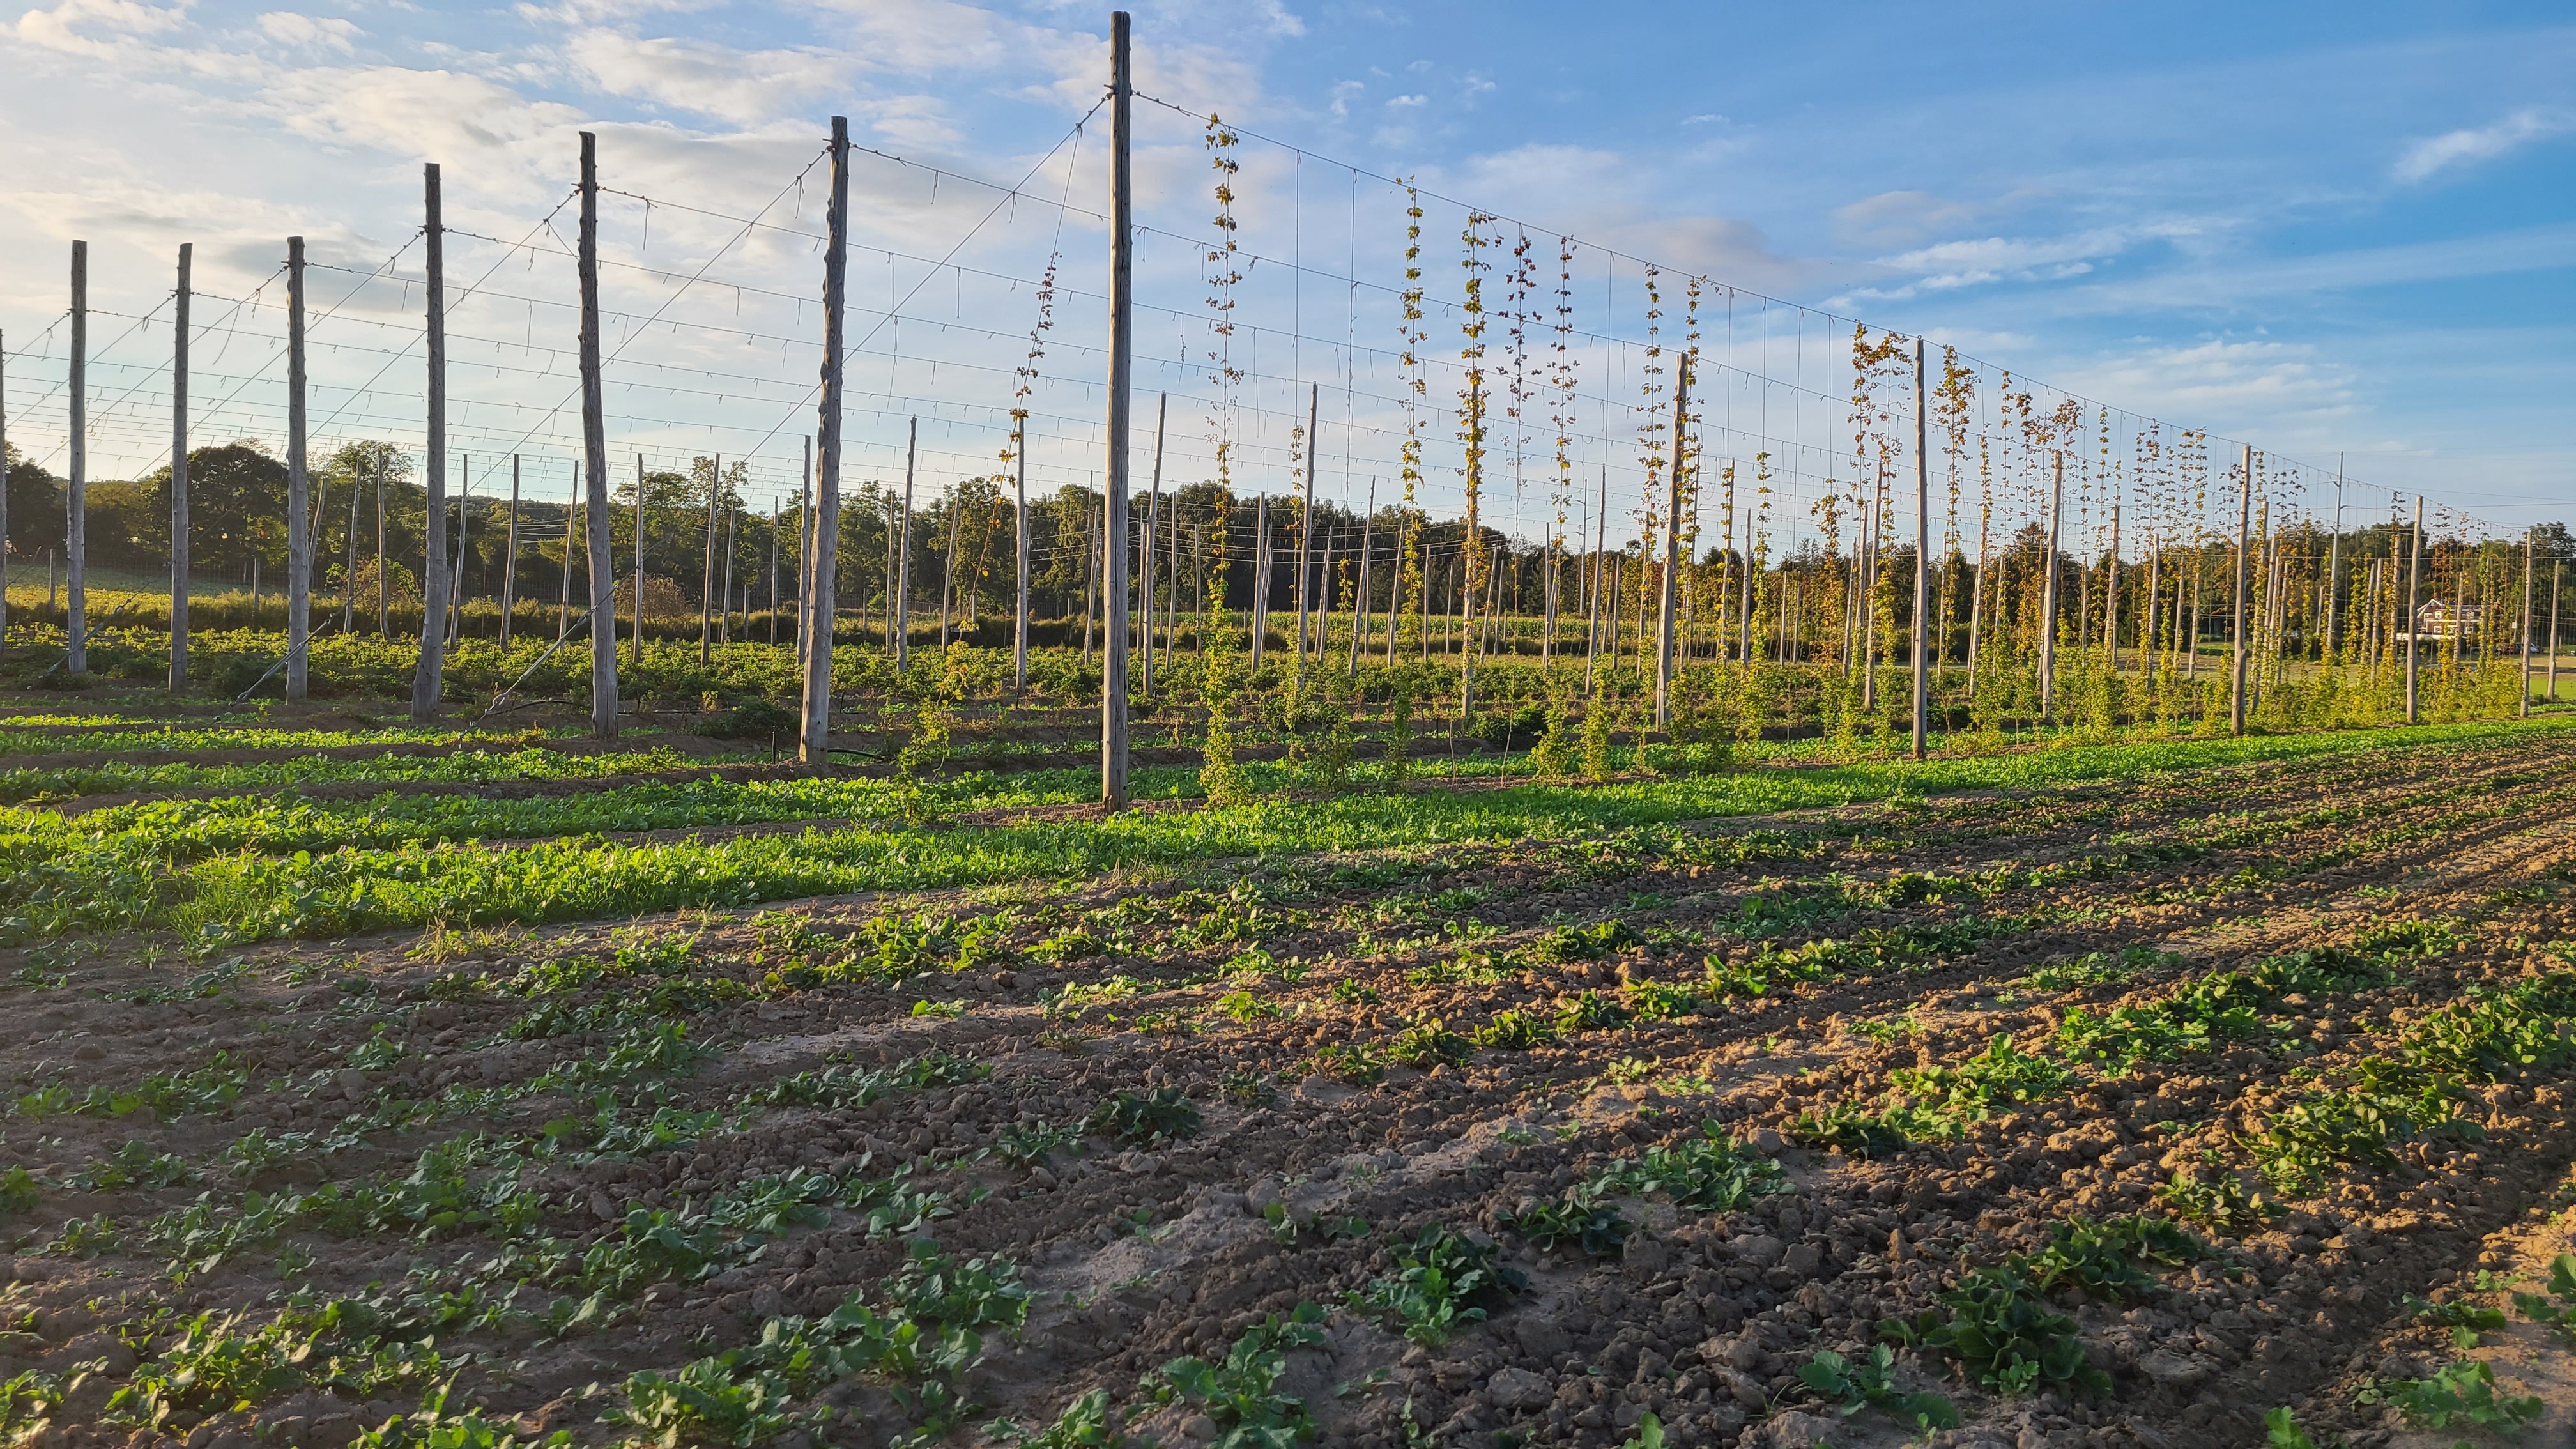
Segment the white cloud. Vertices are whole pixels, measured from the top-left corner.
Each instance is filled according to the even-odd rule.
[[[2208,234],[2213,224],[2197,220],[2177,219],[2092,229],[2051,238],[2010,238],[1998,236],[1938,243],[1877,260],[1873,265],[1898,274],[1915,273],[1915,280],[1898,286],[1858,289],[1834,304],[1850,299],[1896,300],[2010,280],[2029,282],[2063,280],[2091,273],[2097,264],[2149,241],[2184,241]]]
[[[30,10],[21,16],[15,30],[22,40],[66,53],[99,56],[112,55],[127,38],[164,33],[183,25],[190,0],[164,7],[145,4],[135,0],[64,0],[51,9]],[[103,39],[92,33],[104,31],[115,38]]]
[[[847,58],[816,49],[745,51],[711,43],[670,38],[643,38],[602,30],[588,30],[572,37],[565,52],[584,75],[601,90],[667,108],[704,114],[738,125],[756,124],[811,109],[804,103],[838,88],[853,65]]]
[[[297,12],[280,11],[261,14],[257,22],[261,33],[279,44],[348,52],[361,33],[355,23],[339,17],[317,17]]]
[[[2495,159],[2532,143],[2576,131],[2576,113],[2554,112],[2529,107],[2487,127],[2456,130],[2409,144],[2392,168],[2398,180],[2417,184],[2450,167]]]
[[[1839,230],[1863,242],[1882,245],[1900,244],[1973,222],[1979,214],[1978,207],[1920,190],[1902,190],[1881,193],[1837,208],[1832,214]]]
[[[2254,420],[2275,431],[2353,412],[2356,395],[2349,370],[2305,345],[2269,341],[2213,339],[2185,345],[2154,347],[2097,362],[2057,380],[2060,384],[2091,396],[2119,398],[2122,406],[2165,417],[2209,420],[2225,427]]]
[[[1289,37],[1302,37],[1307,33],[1303,19],[1287,9],[1281,0],[1258,0],[1255,9],[1267,30],[1272,34]]]
[[[1384,104],[1391,109],[1405,109],[1422,107],[1427,104],[1427,96],[1422,94],[1406,94],[1389,98]]]

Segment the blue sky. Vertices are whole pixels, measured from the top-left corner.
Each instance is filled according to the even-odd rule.
[[[1302,380],[1350,392],[1339,453],[1327,421],[1325,481],[1356,489],[1388,467],[1400,380],[1385,371],[1400,201],[1331,167],[1347,161],[1539,227],[1741,288],[1819,310],[1767,366],[1827,489],[1837,346],[1824,311],[1914,333],[2098,400],[2217,432],[2398,489],[2424,489],[2504,528],[2567,514],[2576,439],[2569,272],[2576,248],[2576,25],[2544,6],[1775,7],[1318,4],[1249,0],[1138,10],[1142,88],[1313,153],[1246,144],[1238,235],[1274,264],[1240,288],[1241,345],[1268,349],[1242,392],[1238,468],[1283,458]],[[861,239],[893,253],[852,285],[901,303],[873,412],[852,425],[868,469],[888,468],[913,415],[950,476],[984,466],[1034,314],[1031,282],[1055,254],[1066,291],[1039,391],[1062,436],[1032,464],[1061,482],[1084,476],[1082,345],[1096,338],[1098,130],[1061,144],[1099,92],[1107,14],[1088,7],[879,0],[792,6],[617,0],[465,6],[64,0],[1,20],[0,322],[16,351],[61,309],[64,243],[91,240],[102,306],[141,315],[167,290],[171,247],[192,239],[209,292],[246,296],[297,231],[349,276],[382,263],[416,227],[420,161],[446,167],[451,224],[495,240],[451,247],[451,271],[491,276],[564,192],[576,128],[599,130],[608,184],[665,201],[655,213],[613,197],[608,242],[638,267],[747,283],[757,296],[636,284],[611,299],[658,357],[715,346],[678,322],[756,333],[692,354],[703,386],[663,388],[630,370],[626,429],[638,451],[746,450],[787,478],[814,322],[808,245],[821,193],[791,187],[836,111],[864,144],[957,173],[945,182],[873,157],[857,172]],[[1148,106],[1139,133],[1143,214],[1172,238],[1204,237],[1211,203],[1199,128]],[[545,417],[563,373],[538,362],[467,385],[469,447],[535,449],[563,438]],[[1165,386],[1186,391],[1208,291],[1192,245],[1147,238],[1145,287],[1171,321]],[[96,442],[105,474],[151,465],[148,325],[101,381],[133,394]],[[1585,385],[1634,393],[1643,303],[1611,280]],[[347,321],[392,335],[417,300],[417,250],[340,304]],[[383,359],[345,332],[339,415],[399,432],[399,405],[358,391]],[[1453,344],[1458,217],[1427,220],[1436,350]],[[528,359],[570,286],[557,257],[518,256]],[[43,356],[12,363],[13,435],[32,448],[47,426]],[[245,343],[230,415],[208,426],[256,432],[276,392]],[[1204,415],[1175,469],[1204,472],[1233,405],[1202,388],[1174,406]],[[996,219],[970,180],[1022,177],[1078,204],[1066,215],[1024,198]],[[1633,467],[1605,402],[1593,462]],[[747,240],[673,202],[773,222]],[[1766,413],[1729,456],[1791,432]],[[1315,269],[1283,291],[1280,260]],[[1324,274],[1362,273],[1366,297]]]

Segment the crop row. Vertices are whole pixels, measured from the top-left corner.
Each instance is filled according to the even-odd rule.
[[[1906,766],[1864,766],[1643,780],[1594,789],[1536,783],[1485,791],[1366,794],[1316,801],[1275,798],[1179,813],[1133,813],[1112,819],[1035,821],[962,830],[919,827],[769,835],[643,846],[579,839],[542,841],[505,850],[410,842],[397,848],[210,858],[165,876],[147,859],[102,860],[74,872],[45,857],[23,865],[11,888],[32,931],[111,928],[165,918],[204,942],[248,941],[283,935],[335,935],[438,921],[562,921],[689,906],[737,906],[801,896],[1080,878],[1116,868],[1263,853],[1304,853],[1523,839],[1568,839],[1605,829],[2103,775],[2115,762],[2134,776],[2240,760],[2317,759],[2404,743],[2436,748],[2490,734],[2489,728],[2430,727],[2407,740],[2311,737],[2128,747],[2117,762],[2071,752]]]

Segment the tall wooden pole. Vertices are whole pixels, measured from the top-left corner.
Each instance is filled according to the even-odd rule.
[[[1127,573],[1129,413],[1133,335],[1133,233],[1132,228],[1130,14],[1113,12],[1111,45],[1112,167],[1109,346],[1106,434],[1107,491],[1104,512],[1104,535],[1112,545],[1105,553],[1106,630],[1102,708],[1103,810],[1120,811],[1128,805],[1127,652]]]
[[[828,768],[829,707],[832,676],[840,470],[842,459],[842,401],[849,179],[849,143],[846,117],[831,120],[832,175],[824,287],[824,340],[816,439],[819,466],[808,630],[800,643],[805,663],[800,736],[800,760],[815,771]]]
[[[2340,601],[2340,540],[2343,505],[2343,459],[2339,452],[2334,531],[2330,538],[2330,551],[2323,644],[2328,660],[2339,661],[2341,657],[2339,647]]]
[[[2556,679],[2558,667],[2557,660],[2559,636],[2559,606],[2563,561],[2553,561],[2552,590],[2548,637],[2548,661],[2545,682],[2548,700],[2554,705],[2557,701]]]
[[[1874,477],[1872,495],[1863,519],[1862,614],[1860,632],[1861,698],[1863,710],[1875,710],[1877,703],[1878,634],[1876,628],[1876,586],[1882,576],[1883,539],[1888,492],[1885,466],[1882,462]],[[1746,635],[1744,658],[1749,663],[1750,635]],[[1752,566],[1748,547],[1746,578],[1749,584]],[[1749,589],[1745,614],[1750,616]]]
[[[501,614],[498,632],[498,646],[505,651],[508,647],[515,601],[515,580],[518,552],[518,520],[521,484],[521,458],[515,452],[511,457],[511,491],[506,518],[505,553],[501,593]]]
[[[1015,546],[1014,683],[1015,688],[1025,689],[1027,680],[1027,659],[1030,612],[1030,564],[1032,532],[1026,493],[1026,413],[1023,409],[1014,420]]]
[[[1466,466],[1465,512],[1457,596],[1459,633],[1458,638],[1461,689],[1459,723],[1463,727],[1472,718],[1476,660],[1469,622],[1477,607],[1479,586],[1490,573],[1481,535],[1480,507],[1482,492],[1484,417],[1481,368],[1469,372]],[[1678,441],[1682,418],[1678,405],[1687,380],[1687,358],[1683,362],[1683,387],[1677,390],[1675,467],[1679,468]]]
[[[375,461],[375,558],[377,581],[377,613],[380,639],[390,639],[390,585],[386,554],[387,544],[387,527],[385,509],[385,497],[388,460],[380,452]]]
[[[1928,743],[1930,639],[1932,635],[1929,551],[1929,507],[1925,351],[1924,341],[1918,336],[1914,349],[1913,384],[1915,504],[1917,556],[1914,582],[1912,660],[1913,687],[1911,753],[1917,761],[1926,758]]]
[[[1139,557],[1138,605],[1141,610],[1139,688],[1148,696],[1152,695],[1154,660],[1153,633],[1154,614],[1153,595],[1155,581],[1154,550],[1160,523],[1160,486],[1168,405],[1168,393],[1159,399],[1152,469],[1149,485],[1148,504]]]
[[[962,489],[952,488],[950,492],[950,531],[942,556],[942,588],[940,622],[940,643],[944,651],[950,642],[952,613],[956,600],[956,562],[962,534],[962,516],[964,511]]]
[[[800,539],[797,561],[796,606],[796,643],[801,670],[805,643],[808,633],[813,561],[816,548],[813,488],[814,467],[813,452],[813,434],[804,437],[802,483],[798,515]]]
[[[885,651],[891,656],[896,650],[896,624],[895,620],[897,551],[900,499],[890,488],[885,495],[885,548],[882,573],[883,626]]]
[[[2050,515],[2043,560],[2042,602],[2038,648],[2038,705],[2043,721],[2050,716],[2053,705],[2054,664],[2059,591],[2059,545],[2062,522],[2063,481],[2063,450],[2052,450]]]
[[[415,723],[432,720],[441,699],[448,589],[445,477],[445,353],[443,287],[443,235],[439,165],[430,162],[424,169],[425,206],[427,407],[424,603],[419,654],[414,677],[410,713]]]
[[[1584,637],[1584,696],[1591,697],[1600,686],[1600,670],[1594,667],[1602,646],[1602,587],[1607,581],[1602,576],[1602,567],[1610,556],[1610,464],[1602,461],[1602,504],[1592,520],[1597,535],[1592,541],[1592,623]],[[1389,597],[1385,609],[1389,637],[1393,637],[1397,602]],[[1394,663],[1394,645],[1387,645],[1386,652],[1387,663]]]
[[[712,616],[717,594],[717,530],[719,503],[723,491],[720,453],[713,456],[705,532],[701,605],[700,666],[706,666],[710,659]]]
[[[592,636],[591,724],[595,738],[614,739],[618,729],[618,666],[613,586],[612,525],[605,432],[598,277],[596,144],[594,133],[580,133],[580,206],[578,256],[581,319],[579,341],[584,449],[582,510],[589,589],[588,621]],[[572,543],[567,532],[565,569],[570,570]]]
[[[1297,637],[1292,674],[1297,681],[1302,682],[1310,604],[1311,541],[1314,529],[1313,501],[1314,479],[1319,451],[1319,384],[1310,382],[1309,418],[1306,430],[1303,489],[1299,520],[1298,572],[1296,585]]]
[[[2536,530],[2526,527],[2526,560],[2521,637],[2521,683],[2518,716],[2528,717],[2530,707],[2533,645],[2533,591]]]
[[[1181,531],[1179,500],[1177,493],[1172,508],[1164,512],[1168,522],[1164,532],[1166,537],[1162,659],[1164,667],[1168,668],[1176,647],[1177,629],[1177,607],[1182,591],[1179,586],[1181,554]]]
[[[305,262],[303,237],[288,238],[288,345],[287,650],[284,689],[287,700],[306,698],[309,665],[311,538],[309,523],[308,423],[306,367]]]
[[[464,588],[464,571],[469,552],[470,455],[460,453],[458,460],[458,493],[455,509],[455,536],[451,553],[452,562],[445,636],[450,645],[461,638],[461,616]]]
[[[0,645],[5,643],[7,613],[7,484],[8,480],[5,390],[5,336],[0,334]],[[186,330],[184,321],[178,331],[184,340]]]
[[[1248,613],[1251,633],[1250,668],[1257,675],[1261,664],[1266,642],[1266,616],[1269,599],[1271,538],[1267,523],[1267,494],[1259,496],[1256,511],[1256,533],[1252,564],[1252,591]]]
[[[343,603],[340,621],[341,636],[347,637],[353,628],[355,596],[355,567],[357,558],[361,495],[363,491],[353,465],[350,475],[350,502],[344,553]]]
[[[1375,478],[1369,488],[1367,510],[1363,520],[1363,534],[1354,600],[1353,631],[1347,674],[1356,679],[1362,636],[1366,633],[1372,583],[1373,538]]]
[[[898,529],[893,544],[896,554],[894,612],[894,649],[897,670],[901,671],[908,663],[908,632],[909,578],[912,549],[911,527],[915,501],[918,419],[909,422],[904,485]]]
[[[85,594],[87,267],[86,241],[72,242],[69,383],[69,473],[66,504],[67,634],[66,674],[77,676],[87,674],[85,615]]]
[[[767,573],[768,598],[767,621],[768,643],[774,646],[778,638],[779,584],[779,567],[780,507],[774,503],[773,513],[769,521]],[[746,636],[750,632],[746,618]]]
[[[1679,585],[1680,515],[1682,506],[1686,449],[1687,403],[1690,378],[1690,358],[1686,352],[1677,365],[1670,461],[1664,513],[1663,564],[1660,593],[1653,719],[1659,728],[1669,723]]]
[[[2423,515],[2423,501],[2420,495],[2416,500],[2414,521],[2410,536],[2410,548],[2405,595],[2394,614],[2406,637],[2405,670],[2405,717],[2408,724],[2417,723],[2419,718],[2418,695],[2418,628],[2416,618],[2416,607],[2420,592]]]
[[[576,467],[571,495],[567,500],[564,515],[564,533],[562,565],[559,574],[559,591],[557,641],[561,641],[569,632],[569,614],[576,549],[582,536],[585,515],[581,504],[587,467]]]
[[[2241,738],[2245,730],[2249,657],[2246,614],[2249,608],[2249,541],[2252,511],[2253,453],[2249,443],[2241,449],[2240,514],[2233,573],[2232,670],[2230,718],[2231,734]]]
[[[631,582],[631,660],[640,670],[643,648],[643,601],[645,568],[646,512],[645,508],[646,476],[645,460],[640,453],[636,455],[636,490],[633,514],[633,565]]]
[[[192,244],[180,244],[174,318],[172,385],[172,449],[170,481],[170,628],[168,689],[174,694],[183,691],[187,683],[190,627],[189,612],[190,528],[187,451],[192,283]],[[0,471],[0,510],[5,510],[5,471]],[[5,582],[0,580],[0,599],[5,599]],[[0,520],[0,538],[5,538],[5,522]],[[0,460],[5,460],[5,445],[0,445]]]
[[[740,508],[729,504],[726,510],[723,541],[720,597],[723,601],[720,623],[719,641],[728,645],[731,641],[731,620],[734,609],[734,559],[736,548],[736,531]],[[746,634],[748,637],[748,621],[746,617]]]
[[[2106,602],[2105,647],[2110,673],[2115,676],[2119,673],[2118,651],[2121,575],[2121,534],[2122,512],[2121,504],[2115,501],[2112,506],[2110,552],[2106,570],[2105,589]]]

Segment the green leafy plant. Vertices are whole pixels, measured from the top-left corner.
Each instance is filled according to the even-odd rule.
[[[194,1174],[185,1161],[173,1153],[155,1152],[149,1143],[132,1138],[107,1157],[93,1163],[72,1177],[73,1184],[84,1191],[117,1191],[133,1188],[156,1190],[189,1182]],[[7,1182],[0,1178],[0,1211],[7,1206]]]
[[[2155,1290],[2160,1283],[2141,1263],[2180,1267],[2206,1255],[2206,1245],[2167,1219],[2133,1215],[2102,1222],[2079,1218],[2053,1225],[2048,1244],[2037,1253],[2014,1260],[2036,1289],[2045,1292],[2067,1283],[2097,1298],[2134,1298]]]
[[[1493,1250],[1436,1223],[1426,1226],[1412,1242],[1395,1250],[1393,1271],[1373,1279],[1365,1291],[1347,1295],[1350,1308],[1398,1327],[1406,1338],[1429,1347],[1442,1344],[1465,1324],[1485,1319],[1489,1305],[1526,1286],[1526,1277],[1510,1265],[1495,1260]]]
[[[1417,1022],[1389,1038],[1382,1049],[1387,1059],[1416,1069],[1428,1069],[1435,1066],[1463,1064],[1468,1058],[1472,1044],[1468,1038],[1448,1029],[1442,1021],[1434,1018]]]
[[[1147,1378],[1147,1386],[1161,1403],[1180,1398],[1200,1406],[1220,1428],[1212,1449],[1279,1449],[1312,1436],[1317,1428],[1303,1401],[1275,1388],[1286,1369],[1289,1350],[1321,1348],[1326,1342],[1321,1307],[1302,1302],[1288,1316],[1273,1314],[1238,1337],[1223,1360],[1213,1363],[1194,1357],[1172,1358]]]
[[[2443,1367],[2430,1378],[2384,1380],[2364,1388],[2358,1397],[2363,1404],[2385,1404],[2395,1409],[2410,1426],[2441,1430],[2457,1423],[2510,1431],[2540,1416],[2544,1402],[2536,1395],[2516,1397],[2498,1392],[2491,1366],[2482,1361],[2462,1361]]]
[[[2544,1295],[2518,1291],[2512,1294],[2513,1304],[2528,1320],[2548,1326],[2562,1342],[2576,1343],[2576,1254],[2562,1253],[2552,1259]]]
[[[2436,1304],[2409,1293],[2404,1300],[2404,1308],[2417,1322],[2447,1329],[2455,1347],[2464,1351],[2478,1346],[2481,1332],[2499,1330],[2506,1326],[2507,1318],[2501,1310],[2457,1298]]]
[[[41,1199],[41,1191],[33,1175],[23,1166],[15,1166],[0,1176],[0,1217],[21,1215],[33,1210]]]
[[[1603,1175],[1604,1184],[1619,1193],[1640,1196],[1662,1193],[1683,1210],[1712,1214],[1734,1211],[1760,1195],[1786,1190],[1778,1160],[1759,1156],[1729,1139],[1716,1121],[1702,1123],[1701,1135],[1672,1145],[1651,1147],[1638,1158],[1615,1162]]]
[[[1640,1415],[1636,1434],[1622,1441],[1621,1449],[1665,1449],[1665,1434],[1660,1419],[1650,1411]]]
[[[31,1443],[51,1425],[52,1413],[64,1400],[67,1390],[59,1376],[36,1370],[23,1370],[0,1382],[0,1433],[10,1445]]]
[[[1584,1253],[1597,1257],[1615,1256],[1636,1225],[1622,1217],[1614,1205],[1603,1200],[1597,1188],[1587,1184],[1553,1201],[1533,1202],[1518,1212],[1501,1215],[1499,1225],[1547,1249],[1567,1240],[1575,1243]]]
[[[1879,1343],[1862,1359],[1852,1360],[1833,1350],[1822,1350],[1796,1371],[1799,1382],[1846,1418],[1866,1407],[1877,1407],[1922,1432],[1938,1428],[1955,1428],[1960,1420],[1956,1409],[1946,1397],[1935,1393],[1902,1391],[1894,1382],[1894,1354],[1888,1346]]]
[[[1220,1080],[1219,1091],[1226,1099],[1248,1107],[1269,1106],[1277,1098],[1277,1084],[1270,1074],[1254,1068],[1234,1068],[1228,1070]]]
[[[2008,1267],[1975,1270],[1939,1296],[1938,1307],[1925,1310],[1913,1320],[1883,1319],[1878,1326],[1883,1337],[1957,1358],[1978,1383],[2013,1396],[2045,1387],[2101,1394],[2111,1391],[2109,1375],[2089,1363],[2074,1320],[2045,1307],[2028,1281]]]
[[[1117,1429],[1110,1413],[1108,1395],[1105,1389],[1093,1389],[1075,1398],[1055,1419],[1042,1429],[1029,1433],[1008,1420],[997,1420],[985,1430],[995,1441],[1012,1445],[1017,1449],[1121,1449],[1132,1441]]]
[[[2315,1441],[2297,1424],[2292,1410],[2286,1406],[2279,1406],[2267,1412],[2264,1421],[2267,1432],[2266,1443],[2267,1449],[2317,1449]]]
[[[1144,1143],[1194,1136],[1202,1122],[1201,1114],[1178,1087],[1161,1087],[1141,1095],[1120,1089],[1094,1108],[1086,1123],[1089,1129],[1123,1142]]]
[[[1472,1032],[1472,1039],[1479,1045],[1511,1050],[1526,1050],[1553,1043],[1558,1035],[1555,1025],[1548,1017],[1529,1008],[1513,1007],[1496,1013]]]
[[[2259,1194],[2249,1193],[2240,1179],[2228,1174],[2204,1180],[2177,1168],[2169,1180],[2157,1189],[2157,1200],[2175,1215],[2219,1232],[2239,1232],[2269,1223],[2287,1211],[2282,1206]]]
[[[631,1374],[623,1385],[624,1403],[610,1407],[605,1421],[641,1431],[661,1445],[754,1445],[770,1439],[806,1418],[828,1416],[829,1410],[800,1416],[790,1408],[795,1393],[779,1374],[761,1371],[741,1373],[720,1358],[705,1358],[689,1362],[668,1376],[648,1369]]]

